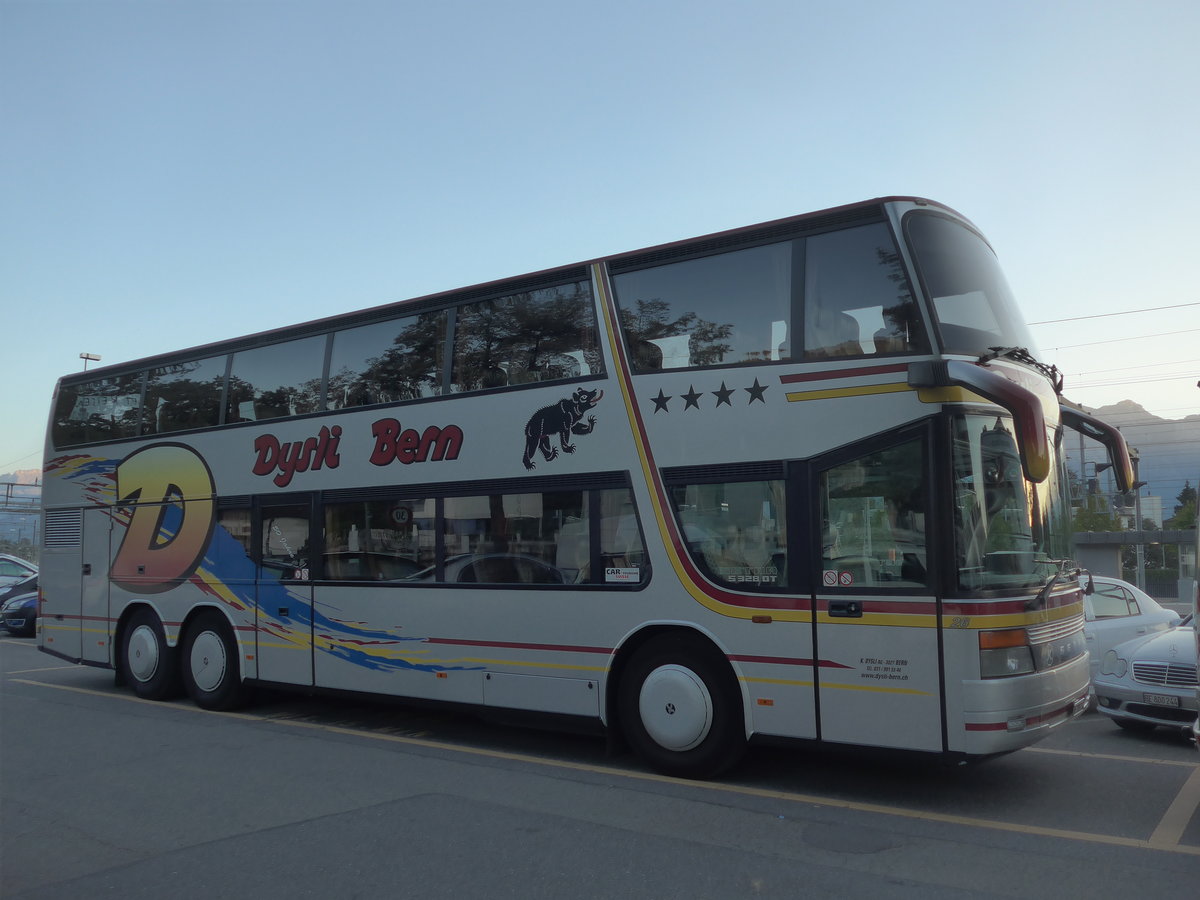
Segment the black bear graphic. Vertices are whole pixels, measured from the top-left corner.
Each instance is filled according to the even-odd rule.
[[[571,434],[581,435],[591,433],[595,425],[595,417],[588,415],[586,423],[582,422],[583,414],[596,405],[604,395],[602,390],[589,391],[581,388],[575,391],[571,398],[562,399],[558,403],[538,410],[531,418],[525,428],[525,449],[522,460],[526,469],[534,469],[533,455],[538,448],[547,462],[556,459],[559,451],[551,447],[551,436],[557,433],[562,452],[573,453],[576,449],[569,441]]]

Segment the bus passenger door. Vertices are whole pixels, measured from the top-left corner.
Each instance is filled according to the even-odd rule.
[[[939,664],[938,615],[924,525],[930,512],[928,438],[924,428],[916,428],[900,443],[896,435],[857,446],[855,453],[834,453],[815,468],[817,529],[820,540],[816,580],[817,679],[821,738],[826,741],[932,751],[943,749],[943,705]]]
[[[313,684],[313,601],[309,567],[309,555],[312,539],[311,497],[305,496],[289,499],[273,498],[260,504],[255,515],[257,542],[258,570],[256,586],[256,652],[258,679],[308,687]]]

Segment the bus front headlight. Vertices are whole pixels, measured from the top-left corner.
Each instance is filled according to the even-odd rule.
[[[1032,673],[1035,669],[1030,646],[1015,647],[981,650],[980,655],[981,677],[986,678],[993,678]]]
[[[1006,629],[994,631],[983,631],[979,633],[980,659],[981,677],[986,678],[1005,677],[1035,672],[1033,656],[1025,629]]]

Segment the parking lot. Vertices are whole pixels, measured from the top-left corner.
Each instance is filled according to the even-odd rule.
[[[403,705],[269,695],[244,713],[206,713],[183,701],[149,704],[114,686],[112,672],[68,665],[37,651],[31,639],[0,638],[3,773],[2,794],[3,897],[29,898],[111,892],[124,897],[227,895],[309,896],[354,886],[351,895],[405,883],[411,891],[436,896],[613,896],[792,896],[817,884],[827,896],[947,896],[1190,896],[1200,873],[1200,754],[1174,731],[1133,736],[1092,712],[1035,747],[975,766],[957,767],[887,755],[756,747],[739,768],[716,782],[688,782],[652,774],[630,755],[609,755],[603,737],[554,733]]]

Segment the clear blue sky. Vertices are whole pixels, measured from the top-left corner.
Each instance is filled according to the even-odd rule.
[[[1197,284],[1200,190],[1200,3],[1190,0],[1025,2],[724,0],[387,3],[370,0],[147,2],[0,0],[0,162],[0,312],[5,326],[0,473],[39,466],[48,402],[57,376],[80,369],[80,352],[101,354],[106,364],[611,253],[881,195],[916,194],[943,201],[973,218],[995,245],[1030,322],[1193,304],[1170,310],[1034,327],[1046,358],[1067,372],[1067,396],[1092,407],[1130,397],[1166,418],[1200,412],[1200,289]]]

